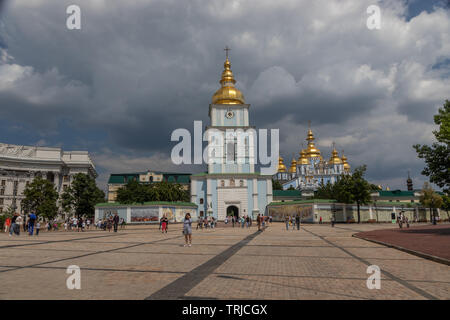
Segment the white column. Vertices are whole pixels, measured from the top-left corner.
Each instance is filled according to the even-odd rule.
[[[212,206],[211,208],[210,205],[212,202],[212,192],[211,183],[211,179],[207,179],[207,195],[206,199],[207,203],[208,213],[212,214],[213,212]]]
[[[127,207],[127,223],[130,223],[131,221],[131,207]]]
[[[369,214],[371,221],[373,218],[372,206],[370,206],[369,204]]]
[[[259,212],[258,203],[258,187],[257,180],[255,177],[253,180],[253,211],[257,212],[256,214],[260,213]]]
[[[248,108],[244,108],[244,126],[248,126],[249,124]]]

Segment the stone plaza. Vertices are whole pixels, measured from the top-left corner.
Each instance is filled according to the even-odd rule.
[[[169,225],[169,232],[163,235],[156,225],[147,226],[141,225],[129,226],[117,233],[92,229],[85,232],[43,232],[37,236],[31,237],[23,233],[18,237],[0,233],[0,299],[296,299],[450,299],[450,266],[351,236],[362,231],[396,228],[391,224],[338,224],[333,228],[328,224],[318,225],[304,224],[299,231],[286,229],[283,223],[272,223],[262,232],[258,232],[255,223],[250,229],[227,226],[214,229],[193,230],[193,247],[185,247],[180,224]],[[72,265],[80,266],[81,272],[81,288],[69,290],[66,284],[68,277],[67,268]],[[368,265],[377,265],[381,270],[381,289],[371,289],[367,288]]]

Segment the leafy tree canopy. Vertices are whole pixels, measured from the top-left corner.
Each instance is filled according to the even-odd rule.
[[[49,181],[38,176],[34,178],[34,179],[31,183],[27,185],[23,193],[25,197],[22,201],[22,208],[28,213],[33,212],[37,215],[42,216],[48,219],[52,219],[56,216],[58,212],[57,203],[58,197],[58,193],[55,189],[54,185]]]
[[[189,193],[185,190],[181,184],[176,184],[165,182],[157,182],[150,184],[141,184],[136,181],[130,181],[117,191],[117,202],[126,204],[137,203],[141,203],[153,201],[163,201],[174,202],[178,201],[189,202],[190,198]]]

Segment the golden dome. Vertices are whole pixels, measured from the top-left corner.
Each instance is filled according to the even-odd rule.
[[[311,129],[309,129],[308,132],[308,136],[306,140],[308,141],[308,145],[306,151],[306,157],[309,158],[322,158],[321,153],[319,149],[315,147],[314,140],[315,139]]]
[[[289,173],[296,173],[297,162],[294,157],[291,162],[291,166],[289,170]]]
[[[342,151],[342,163],[344,164],[343,168],[344,166],[344,170],[348,172],[349,170],[350,172],[350,166],[348,162],[347,163],[347,158],[344,154],[344,151]]]
[[[227,56],[224,66],[224,70],[222,74],[220,82],[221,84],[221,88],[217,90],[214,94],[212,98],[212,104],[245,104],[245,100],[243,95],[241,91],[237,89],[234,85],[236,82],[234,78],[233,74],[230,68],[231,64]]]
[[[286,172],[286,167],[283,162],[283,159],[280,155],[279,160],[278,168],[277,172]]]
[[[343,162],[341,158],[340,158],[336,149],[334,148],[333,147],[332,155],[329,161],[330,166],[331,165],[338,164],[342,164]]]
[[[306,155],[306,150],[302,149],[299,154],[300,154],[300,156],[297,161],[298,164],[305,165],[309,164],[309,162]]]

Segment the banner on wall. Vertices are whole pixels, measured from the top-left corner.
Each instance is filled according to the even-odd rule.
[[[149,208],[131,208],[131,222],[140,223],[155,223],[159,222],[159,208],[157,207],[153,207]]]
[[[174,221],[175,217],[175,212],[176,208],[174,207],[162,207],[163,216],[165,216],[167,217],[169,221]]]

